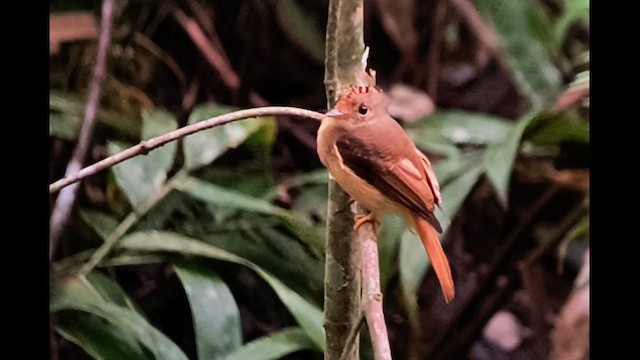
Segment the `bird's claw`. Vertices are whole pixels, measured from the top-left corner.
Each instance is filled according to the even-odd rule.
[[[367,222],[371,222],[373,227],[374,227],[374,231],[380,226],[380,222],[373,213],[369,213],[365,215],[361,214],[358,214],[354,216],[354,230],[358,230],[363,224]]]

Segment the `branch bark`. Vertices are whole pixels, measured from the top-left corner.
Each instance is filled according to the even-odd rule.
[[[331,177],[328,186],[329,196],[327,224],[324,311],[324,321],[326,344],[325,359],[339,359],[347,343],[350,330],[357,326],[361,312],[360,243],[351,239],[353,226],[353,214],[349,205],[349,197]],[[325,72],[325,84],[328,108],[333,108],[340,90],[357,81],[357,73],[362,71],[361,59],[364,52],[363,27],[363,0],[330,0],[326,37]],[[343,358],[356,360],[360,358],[358,346],[352,346]],[[359,336],[352,340],[357,344]]]
[[[361,244],[362,250],[363,306],[363,310],[367,323],[372,344],[375,360],[392,360],[391,353],[387,330],[383,310],[382,294],[380,284],[378,245],[374,230],[370,223],[365,223],[360,229],[357,242]]]
[[[311,118],[311,119],[320,120],[325,116],[320,113],[303,109],[291,107],[262,107],[242,110],[218,116],[190,125],[181,128],[159,136],[143,141],[136,145],[119,153],[104,159],[75,173],[68,176],[49,185],[49,192],[54,193],[67,186],[133,157],[144,154],[167,143],[184,137],[191,134],[238,120],[254,117],[284,115]]]
[[[90,84],[88,100],[85,109],[84,120],[74,152],[65,172],[67,176],[76,173],[83,165],[90,147],[101,90],[101,85],[106,73],[106,57],[111,38],[115,0],[104,0],[102,6],[100,34],[98,42],[98,49],[96,57],[96,63]],[[50,238],[49,259],[53,259],[59,238],[73,208],[78,192],[77,184],[60,193],[55,202],[50,220]]]

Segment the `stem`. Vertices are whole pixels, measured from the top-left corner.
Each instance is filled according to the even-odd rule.
[[[67,186],[133,157],[144,154],[167,143],[184,137],[191,134],[231,122],[247,118],[264,116],[285,115],[303,117],[320,120],[325,116],[323,114],[308,110],[290,107],[263,107],[237,111],[219,116],[214,117],[207,120],[192,124],[170,132],[141,142],[134,146],[119,153],[104,159],[75,173],[53,183],[49,187],[49,192],[54,193]]]
[[[65,172],[67,176],[76,172],[83,167],[85,159],[90,148],[91,139],[95,123],[96,113],[101,92],[101,85],[106,73],[106,58],[108,49],[111,39],[113,16],[115,4],[115,0],[104,0],[102,6],[100,36],[98,42],[98,49],[96,57],[96,65],[91,80],[88,100],[85,108],[84,121],[79,136],[77,145]],[[56,249],[58,241],[64,227],[68,220],[76,200],[79,185],[75,185],[61,192],[55,202],[50,221],[50,239],[49,258],[52,259]]]
[[[362,244],[362,267],[363,289],[363,309],[369,330],[375,360],[391,360],[392,358],[383,309],[382,295],[380,285],[380,279],[378,255],[378,244],[371,223],[365,223],[360,229],[357,242]]]
[[[357,326],[361,313],[360,242],[352,241],[353,215],[349,205],[349,197],[331,177],[328,186],[329,197],[327,223],[324,312],[324,321],[326,345],[325,359],[340,359],[342,351],[347,344],[349,331]],[[356,74],[362,70],[361,59],[364,51],[363,30],[363,0],[330,0],[326,37],[325,72],[324,84],[325,83],[328,108],[333,108],[340,90],[356,82]],[[353,346],[342,359],[359,359],[359,350],[357,346]],[[352,341],[359,344],[358,335]]]

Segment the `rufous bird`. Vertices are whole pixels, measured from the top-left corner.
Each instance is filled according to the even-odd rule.
[[[378,222],[378,217],[389,213],[398,215],[403,218],[406,224],[415,228],[425,248],[438,278],[447,304],[454,298],[455,290],[449,263],[436,232],[442,232],[442,228],[434,213],[435,207],[441,203],[441,196],[438,182],[429,160],[416,146],[398,122],[391,117],[387,110],[388,104],[383,91],[371,86],[352,86],[340,96],[334,109],[330,110],[322,121],[317,136],[317,151],[321,161],[338,184],[355,200],[364,208],[370,211],[368,215],[356,216],[354,228],[358,228],[367,221]]]

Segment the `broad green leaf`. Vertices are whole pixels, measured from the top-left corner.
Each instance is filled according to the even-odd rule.
[[[473,2],[484,19],[492,24],[498,35],[501,45],[505,52],[506,61],[514,76],[521,90],[527,95],[533,106],[533,111],[547,108],[550,103],[556,99],[561,89],[561,74],[550,60],[543,44],[538,40],[533,32],[527,19],[532,7],[539,5],[532,0],[505,1],[501,0],[474,0]]]
[[[407,304],[416,304],[416,292],[423,279],[429,264],[429,260],[423,245],[419,237],[413,231],[407,230],[401,235],[399,255],[399,272],[402,291],[403,296]]]
[[[318,256],[322,253],[324,246],[324,240],[320,237],[315,228],[305,224],[298,220],[294,213],[270,204],[269,202],[219,187],[213,184],[191,177],[186,177],[185,179],[175,182],[175,188],[209,204],[279,217],[289,229],[295,233],[298,238],[306,242]]]
[[[98,293],[102,299],[123,307],[128,307],[135,311],[135,308],[132,302],[127,295],[117,283],[99,272],[91,272],[85,277]]]
[[[138,156],[114,166],[113,171],[117,182],[135,209],[150,197],[158,192],[167,178],[167,172],[173,163],[176,147],[175,142],[171,142],[142,156]],[[143,117],[143,128],[142,133],[143,139],[148,139],[176,129],[177,123],[173,115],[161,110],[150,112],[144,112]],[[131,146],[118,141],[113,141],[108,144],[110,155],[113,155]]]
[[[58,136],[67,139],[74,139],[77,137],[82,124],[86,104],[86,100],[76,95],[53,89],[50,89],[49,94],[50,122],[50,135]],[[135,139],[139,136],[141,123],[139,117],[106,110],[100,107],[97,112],[97,120],[121,133],[131,139]]]
[[[276,140],[277,135],[278,125],[277,121],[275,117],[263,117],[261,119],[262,123],[259,129],[253,133],[245,140],[244,144],[250,147],[268,148],[272,147]]]
[[[407,131],[418,146],[429,148],[431,140],[435,143],[447,144],[441,140],[443,138],[452,145],[457,144],[489,144],[503,141],[510,133],[514,126],[514,122],[495,116],[479,113],[452,110],[450,111],[441,111],[420,120],[411,126]],[[449,154],[454,150],[448,150]]]
[[[465,173],[474,166],[482,162],[483,151],[474,151],[463,154],[459,157],[442,160],[434,164],[432,164],[441,188],[447,185],[449,182]]]
[[[325,185],[316,185],[312,186],[307,186],[299,190],[300,191],[291,209],[302,216],[300,217],[305,217],[310,224],[313,220],[313,216],[322,220],[326,220],[326,212],[328,197],[328,187]]]
[[[224,188],[208,182],[200,180],[194,177],[185,177],[184,180],[176,182],[175,187],[178,190],[186,193],[196,198],[217,206],[230,208],[282,217],[291,217],[288,211],[273,205],[268,202],[248,195]]]
[[[67,140],[74,140],[77,136],[82,123],[82,119],[80,117],[73,114],[64,113],[50,112],[49,117],[49,132],[50,136],[53,136]]]
[[[507,206],[509,185],[514,162],[517,155],[521,139],[524,131],[534,116],[530,115],[526,115],[519,120],[516,126],[511,132],[507,139],[499,143],[493,144],[488,147],[483,161],[487,176],[495,188],[500,203],[505,207]]]
[[[57,315],[55,325],[55,329],[66,339],[76,344],[85,350],[89,355],[95,359],[104,360],[119,360],[123,359],[142,360],[153,359],[153,357],[135,337],[131,332],[124,331],[113,324],[96,315],[89,313],[74,311],[60,311]]]
[[[328,173],[325,167],[317,170],[306,173],[299,174],[289,178],[284,181],[283,184],[288,187],[297,187],[305,185],[326,185],[328,182]]]
[[[110,339],[110,343],[115,344],[123,337],[139,343],[145,349],[139,354],[131,354],[130,358],[141,359],[188,359],[178,346],[150,324],[137,312],[128,307],[124,307],[104,297],[104,290],[102,293],[85,277],[81,275],[76,276],[55,281],[52,285],[50,300],[50,311],[53,313],[61,311],[74,311],[80,316],[87,313],[100,318],[109,325],[98,329],[92,328],[82,330],[83,336],[78,336],[76,331],[67,329],[66,335],[75,340],[90,353],[98,351],[104,347],[104,342]],[[132,343],[128,341],[122,344],[129,350],[134,347],[129,345]],[[89,319],[87,326],[97,325],[96,321]],[[101,337],[96,339],[91,336],[93,334]],[[104,356],[110,355],[107,351]],[[107,359],[112,357],[101,357]]]
[[[220,358],[227,354],[232,352],[242,345],[242,334],[239,309],[229,289],[222,279],[214,272],[201,265],[191,264],[173,265],[182,283],[188,298],[193,319],[195,338],[197,347],[198,359],[213,359]]]
[[[248,343],[238,349],[233,353],[225,357],[224,360],[244,360],[248,359],[257,360],[268,360],[279,359],[289,354],[303,350],[317,350],[316,346],[309,338],[303,330],[299,328],[287,328],[269,334]]]
[[[397,216],[384,216],[378,237],[379,257],[380,279],[380,284],[383,294],[389,280],[393,274],[394,259],[396,255],[400,238],[405,229],[405,225],[402,219]]]
[[[565,8],[560,19],[557,22],[554,29],[554,41],[557,46],[561,46],[565,39],[571,25],[577,21],[584,21],[587,26],[589,26],[590,4],[590,0],[566,0],[564,2]]]
[[[324,46],[325,35],[315,23],[313,18],[309,16],[311,13],[302,9],[296,0],[280,0],[275,3],[279,22],[284,29],[286,34],[293,40],[295,44],[299,46],[316,61],[320,63],[324,62],[325,51]]]
[[[196,169],[212,162],[220,156],[230,148],[234,148],[241,144],[248,136],[257,131],[264,125],[273,121],[273,118],[250,118],[230,123],[193,134],[184,139],[185,167],[190,170]],[[195,107],[189,118],[188,123],[193,124],[217,116],[237,110],[234,108],[216,104],[204,104]]]
[[[272,182],[268,177],[263,174],[245,174],[240,172],[236,169],[222,169],[215,167],[203,169],[201,178],[205,179],[209,182],[226,189],[266,201],[270,201],[277,196],[277,190],[272,186]],[[223,223],[238,214],[239,209],[210,204],[212,210],[215,214],[215,221],[219,223]]]
[[[574,119],[558,114],[558,115],[546,117],[539,122],[531,131],[527,130],[527,139],[532,142],[539,145],[557,145],[566,142],[570,142],[589,143],[590,137],[590,127],[588,122],[578,119]]]
[[[107,214],[98,211],[88,210],[80,210],[80,215],[81,219],[95,231],[103,240],[107,238],[112,231],[117,227],[118,221],[113,217]]]
[[[324,259],[315,255],[302,240],[292,236],[283,229],[279,221],[254,214],[241,219],[234,219],[233,224],[228,224],[235,228],[214,225],[209,229],[205,229],[204,234],[193,232],[183,232],[181,228],[176,231],[193,237],[250,261],[276,277],[293,290],[307,299],[313,300],[317,305],[322,303],[324,267]]]
[[[453,220],[463,203],[470,193],[473,187],[482,173],[483,167],[476,163],[476,166],[471,167],[467,171],[450,182],[442,189],[442,206],[445,213],[449,219]],[[449,223],[442,223],[443,233],[446,233]]]
[[[118,245],[121,248],[131,250],[144,251],[173,252],[188,256],[197,256],[231,262],[245,266],[253,270],[265,280],[273,289],[284,304],[318,349],[324,349],[324,330],[322,326],[323,317],[322,310],[313,305],[260,267],[249,261],[216,247],[175,233],[152,231],[140,232],[131,234],[122,239]]]

